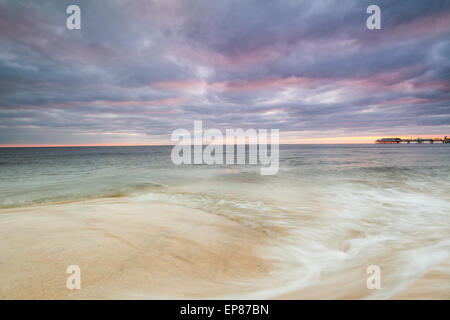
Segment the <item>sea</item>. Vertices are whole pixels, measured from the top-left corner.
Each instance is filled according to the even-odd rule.
[[[270,274],[270,280],[277,279],[278,286],[269,288],[272,295],[277,289],[279,294],[293,290],[312,290],[319,287],[327,297],[347,297],[343,293],[366,289],[360,277],[372,264],[380,268],[382,290],[368,290],[366,298],[389,298],[418,278],[432,266],[449,256],[450,248],[450,144],[418,144],[390,145],[360,144],[354,145],[280,145],[279,172],[275,175],[261,175],[259,165],[204,165],[174,165],[171,160],[172,146],[77,147],[19,148],[0,148],[0,208],[16,208],[113,197],[122,197],[144,202],[158,201],[201,210],[214,215],[219,215],[248,227],[265,233],[269,239],[260,253],[277,267]],[[258,297],[264,297],[263,291]]]

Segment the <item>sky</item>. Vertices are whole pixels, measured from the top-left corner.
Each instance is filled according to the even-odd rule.
[[[0,146],[67,145],[128,145],[169,144],[172,131],[179,128],[193,129],[193,120],[202,120],[204,128],[280,129],[280,143],[372,143],[375,138],[384,137],[450,136],[450,0],[416,0],[379,1],[351,0],[285,0],[232,0],[90,1],[0,0]],[[367,6],[377,4],[381,10],[381,30],[369,30],[366,26]],[[81,7],[81,30],[68,30],[66,9],[71,3]]]

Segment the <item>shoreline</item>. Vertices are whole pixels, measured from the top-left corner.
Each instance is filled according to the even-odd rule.
[[[365,268],[361,266],[323,274],[309,285],[301,289],[279,287],[275,274],[279,266],[276,262],[264,257],[264,250],[273,240],[264,232],[249,228],[236,221],[200,210],[156,201],[137,201],[127,197],[115,197],[89,200],[0,209],[0,299],[246,299],[370,299],[372,292],[365,287]],[[450,257],[431,267],[422,275],[394,294],[390,299],[450,299]],[[66,281],[69,276],[65,271],[69,265],[78,265],[81,270],[81,290],[70,290],[66,288]]]
[[[392,297],[393,300],[416,300],[421,299],[444,300],[450,300],[450,256],[441,262],[428,269],[424,274]]]

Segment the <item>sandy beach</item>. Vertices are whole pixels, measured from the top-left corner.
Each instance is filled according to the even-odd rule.
[[[271,273],[277,266],[261,255],[268,240],[267,235],[220,216],[181,206],[150,201],[131,201],[127,198],[110,198],[21,208],[5,209],[0,210],[0,299],[85,299],[220,298],[242,298],[255,297],[256,292],[266,292],[261,297],[280,299],[359,299],[370,298],[371,293],[365,286],[366,275],[362,266],[338,273],[325,273],[315,280],[315,284],[301,290],[288,290],[282,294],[268,294],[271,282],[275,284]],[[428,270],[423,276],[392,297],[396,299],[449,299],[450,277],[450,258]],[[66,270],[69,265],[78,265],[81,270],[81,290],[66,289]]]
[[[264,242],[264,234],[245,228],[222,217],[174,205],[161,204],[153,202],[133,204],[122,198],[70,203],[47,206],[7,209],[0,210],[0,299],[108,299],[189,298],[218,297],[255,291],[254,281],[244,281],[236,284],[237,280],[256,280],[264,276],[269,270],[267,262],[255,256],[254,249]],[[67,290],[66,285],[66,268],[70,265],[78,265],[81,269],[81,290]]]
[[[408,286],[404,290],[393,296],[393,299],[405,300],[412,299],[427,299],[450,300],[450,257],[442,262],[431,268],[421,277]]]
[[[370,292],[365,286],[364,281],[360,281],[366,276],[357,270],[349,270],[344,274],[334,275],[329,275],[320,281],[318,285],[313,287],[295,291],[275,297],[278,299],[285,299],[289,300],[306,299],[342,299],[346,300],[357,299],[371,299]],[[391,297],[391,299],[398,300],[446,300],[450,299],[450,257],[444,261],[434,266],[427,271],[419,278]]]

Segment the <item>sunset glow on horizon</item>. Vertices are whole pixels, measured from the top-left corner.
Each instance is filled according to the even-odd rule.
[[[335,137],[313,138],[308,138],[297,140],[286,140],[280,139],[280,145],[286,145],[293,144],[291,145],[326,144],[372,144],[377,140],[383,138],[388,138],[415,139],[420,137],[425,139],[436,138],[442,138],[449,135],[410,135],[406,136],[398,135],[390,135],[386,136],[362,137]],[[172,141],[166,141],[168,142],[152,143],[119,143],[97,144],[4,144],[0,145],[0,148],[14,148],[37,147],[111,147],[123,147],[134,146],[138,147],[151,146],[171,146],[176,144]],[[233,141],[227,144],[234,144]],[[206,146],[208,143],[204,143]]]

